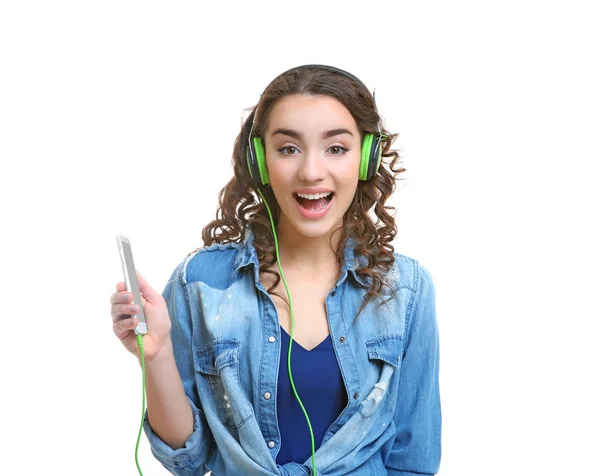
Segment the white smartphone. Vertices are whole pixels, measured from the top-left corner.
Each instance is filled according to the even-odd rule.
[[[142,303],[137,276],[134,264],[130,240],[126,237],[122,235],[117,235],[117,242],[122,265],[126,290],[132,293],[134,297],[134,303],[138,305],[139,311],[135,316],[138,320],[138,324],[134,330],[136,335],[143,335],[147,334],[147,326]]]

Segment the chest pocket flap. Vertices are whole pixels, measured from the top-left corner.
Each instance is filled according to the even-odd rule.
[[[400,334],[387,334],[366,342],[369,359],[375,360],[380,360],[388,363],[396,368],[401,364],[403,349],[403,341]]]
[[[239,340],[235,339],[227,339],[221,338],[215,340],[211,343],[197,350],[197,370],[205,374],[214,375],[218,375],[223,368],[237,363],[239,359]]]

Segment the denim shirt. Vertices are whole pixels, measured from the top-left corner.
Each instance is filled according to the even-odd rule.
[[[185,258],[175,270],[163,293],[172,322],[171,334],[176,362],[194,417],[194,429],[184,446],[174,451],[154,433],[146,416],[144,427],[153,455],[172,473],[178,475],[203,475],[210,470],[214,476],[237,475],[308,475],[312,473],[310,456],[307,461],[280,465],[274,462],[280,446],[276,403],[277,381],[281,347],[280,325],[275,304],[259,280],[259,263],[249,226],[241,243],[215,244],[196,251]],[[395,298],[382,305],[378,299],[372,299],[356,320],[356,314],[370,283],[356,273],[365,258],[354,253],[351,239],[347,245],[339,279],[325,300],[330,333],[348,397],[348,404],[327,431],[315,455],[317,473],[324,475],[432,475],[438,471],[441,451],[441,417],[438,378],[439,351],[434,288],[430,273],[413,259],[394,252],[395,264],[387,275],[396,291]]]

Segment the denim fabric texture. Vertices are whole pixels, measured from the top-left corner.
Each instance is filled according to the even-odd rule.
[[[281,331],[275,304],[259,280],[259,266],[251,229],[247,228],[242,243],[216,244],[201,249],[186,257],[175,270],[163,293],[172,322],[171,333],[177,366],[194,415],[194,430],[182,449],[173,450],[153,432],[146,415],[144,429],[155,457],[172,473],[178,475],[203,475],[210,470],[214,476],[237,475],[311,475],[311,460],[277,466],[275,459],[280,447],[276,402],[278,368],[281,349]],[[332,342],[348,396],[348,405],[329,428],[315,456],[317,472],[323,475],[433,475],[438,471],[441,453],[441,414],[438,379],[439,349],[434,287],[430,274],[413,259],[394,252],[395,264],[388,275],[396,290],[395,298],[382,306],[379,300],[371,300],[359,317],[354,319],[370,283],[355,273],[364,257],[355,255],[351,239],[346,248],[340,277],[325,301]]]

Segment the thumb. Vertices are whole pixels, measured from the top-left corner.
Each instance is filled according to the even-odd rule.
[[[137,276],[140,290],[141,294],[143,295],[145,299],[153,303],[158,301],[161,295],[156,292],[139,272],[136,271]]]

